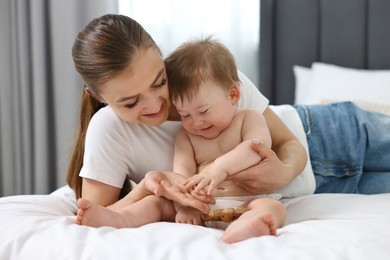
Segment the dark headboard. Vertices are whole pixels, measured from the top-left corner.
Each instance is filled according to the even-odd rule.
[[[292,104],[294,99],[294,78],[292,68],[294,64],[310,67],[312,62],[319,61],[349,67],[365,69],[390,69],[390,0],[261,0],[260,39],[260,90],[270,100],[271,104]]]

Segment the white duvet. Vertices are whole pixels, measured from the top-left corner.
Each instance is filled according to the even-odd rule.
[[[76,207],[73,192],[66,186],[49,195],[27,195],[0,198],[0,259],[117,259],[143,259],[148,260],[161,259],[165,260],[208,259],[284,259],[343,260],[347,259],[360,260],[386,260],[390,259],[390,194],[370,195],[326,194],[304,196],[285,202],[287,209],[287,224],[278,230],[277,236],[268,236],[253,238],[231,245],[223,243],[220,239],[222,231],[214,229],[190,225],[170,223],[156,223],[137,228],[116,229],[108,227],[92,228],[74,224]]]

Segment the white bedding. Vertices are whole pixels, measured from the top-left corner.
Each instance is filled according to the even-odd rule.
[[[219,238],[222,231],[214,229],[175,223],[155,223],[138,228],[116,229],[108,227],[92,228],[74,224],[76,206],[73,193],[68,187],[64,187],[49,195],[27,195],[0,198],[0,259],[143,259],[148,260],[161,259],[165,260],[172,259],[182,260],[189,259],[298,259],[333,260],[358,259],[387,260],[390,256],[390,194],[372,195],[322,194],[304,196],[285,202],[287,209],[287,224],[278,230],[277,236],[268,236],[249,239],[232,245],[224,244]]]

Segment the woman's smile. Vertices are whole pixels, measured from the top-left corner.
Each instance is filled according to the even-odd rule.
[[[146,117],[152,118],[156,118],[163,114],[164,110],[164,102],[161,106],[159,111],[155,113],[145,114],[143,115]]]

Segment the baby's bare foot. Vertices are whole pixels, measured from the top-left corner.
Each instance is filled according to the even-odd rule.
[[[276,235],[276,225],[271,213],[263,213],[265,214],[255,216],[248,218],[240,218],[230,224],[227,228],[222,236],[222,240],[227,243],[233,243],[237,242],[253,237],[261,236],[266,235]]]
[[[119,228],[127,227],[126,223],[122,216],[118,213],[101,206],[86,199],[80,198],[77,202],[79,209],[77,213],[76,220],[76,224],[89,226],[94,227],[109,226]]]

